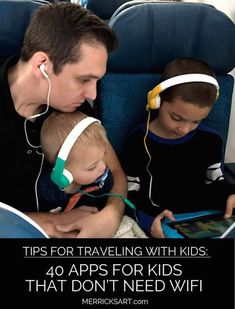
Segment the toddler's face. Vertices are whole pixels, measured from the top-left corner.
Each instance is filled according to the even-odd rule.
[[[86,185],[95,182],[104,172],[106,168],[105,159],[105,148],[93,145],[91,146],[87,146],[86,149],[82,149],[75,151],[71,152],[71,156],[69,159],[68,165],[65,167],[73,174],[74,182],[80,185]]]

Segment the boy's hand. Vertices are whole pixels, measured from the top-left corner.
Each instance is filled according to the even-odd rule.
[[[156,238],[165,238],[165,236],[162,229],[161,224],[161,220],[166,217],[167,218],[172,221],[175,221],[175,219],[172,212],[168,210],[165,210],[162,212],[155,218],[151,227],[151,235]]]

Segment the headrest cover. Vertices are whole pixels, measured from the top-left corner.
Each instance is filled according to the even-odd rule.
[[[123,10],[113,18],[110,19],[109,25],[116,33],[119,43],[118,48],[110,54],[108,65],[108,72],[131,73],[148,73],[155,72],[162,73],[166,65],[173,60],[182,57],[188,57],[197,58],[205,61],[214,71],[217,74],[223,75],[231,71],[235,66],[235,25],[229,17],[220,11],[210,5],[198,3],[175,2],[169,3],[160,2],[158,3],[147,3],[135,5]]]

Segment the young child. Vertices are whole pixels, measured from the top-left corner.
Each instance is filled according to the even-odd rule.
[[[112,187],[112,175],[106,164],[106,147],[108,142],[105,131],[99,120],[88,116],[80,112],[65,113],[57,112],[53,112],[44,122],[41,131],[41,143],[43,152],[47,161],[54,167],[50,178],[45,181],[45,177],[42,177],[40,184],[40,197],[43,201],[56,206],[52,211],[69,210],[75,206],[84,205],[96,206],[100,209],[105,207],[106,197],[94,199],[93,196],[103,196],[104,193],[108,193]]]
[[[83,205],[82,208],[87,215],[95,213],[105,206],[107,195],[112,194],[110,191],[112,187],[112,175],[106,164],[106,147],[108,142],[105,130],[98,119],[88,117],[84,114],[80,112],[66,113],[54,112],[44,121],[41,132],[41,143],[43,152],[47,161],[54,167],[51,175],[51,179],[42,178],[40,185],[41,190],[39,194],[45,205],[45,201],[56,206],[52,211],[68,211],[75,207]],[[127,216],[124,216],[118,229],[113,237],[116,238],[145,238],[147,237],[134,220]],[[124,197],[125,202],[129,203]],[[92,210],[89,206],[93,206]]]
[[[163,74],[163,82],[148,93],[148,110],[156,109],[154,118],[139,126],[134,130],[128,140],[121,160],[124,170],[128,176],[129,190],[129,197],[143,216],[147,214],[153,217],[148,231],[154,237],[165,237],[161,228],[161,218],[167,217],[173,220],[175,213],[192,212],[211,209],[224,209],[226,216],[230,216],[235,205],[235,190],[224,180],[222,168],[222,138],[212,129],[205,126],[201,122],[209,113],[219,93],[219,86],[212,71],[206,63],[196,59],[182,58],[173,61],[167,66]]]

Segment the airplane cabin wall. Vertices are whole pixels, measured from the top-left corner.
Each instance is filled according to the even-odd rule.
[[[232,103],[230,121],[229,130],[226,149],[225,156],[225,163],[234,163],[235,161],[235,84],[234,87]],[[235,24],[235,9],[234,0],[204,0],[206,1],[200,0],[192,0],[186,1],[188,0],[184,0],[181,2],[196,2],[210,4],[217,8],[219,10],[223,12],[230,17],[231,21],[232,19]],[[234,78],[235,80],[235,67],[230,73]]]

